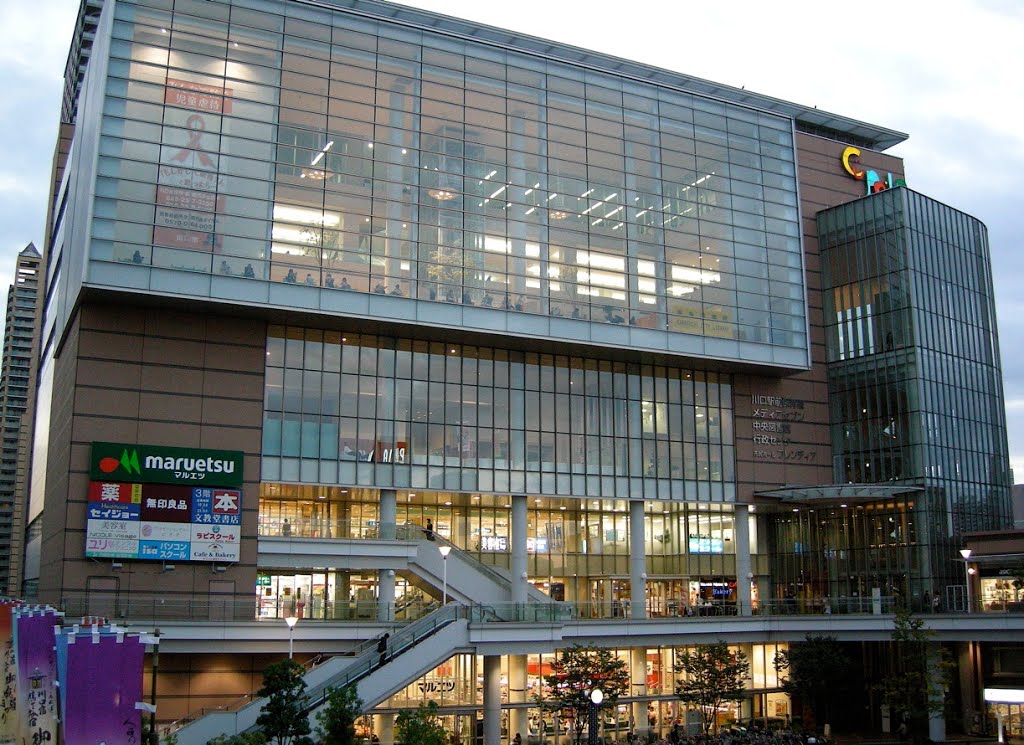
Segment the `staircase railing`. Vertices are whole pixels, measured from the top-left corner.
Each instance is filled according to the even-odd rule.
[[[495,567],[481,561],[470,553],[465,551],[455,544],[434,532],[429,533],[419,525],[409,523],[397,526],[396,533],[396,538],[403,540],[417,541],[427,539],[441,546],[448,546],[464,561],[478,571],[486,575],[494,582],[503,588],[511,591],[512,584],[510,578]]]
[[[357,649],[352,662],[336,676],[325,682],[307,690],[308,703],[304,710],[308,713],[323,705],[332,689],[346,687],[354,684],[385,664],[389,663],[402,654],[457,620],[469,616],[468,607],[451,603],[412,623],[398,629],[388,637],[385,652],[378,651],[379,639],[367,640]]]

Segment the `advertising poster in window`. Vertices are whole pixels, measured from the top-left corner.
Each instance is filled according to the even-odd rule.
[[[243,454],[236,451],[210,451],[103,443],[94,443],[88,496],[85,555],[90,558],[115,558],[142,559],[167,562],[188,561],[235,562],[240,556],[242,491],[234,487],[242,481]]]
[[[220,246],[220,239],[216,232],[216,215],[225,210],[225,196],[218,194],[223,181],[218,172],[220,143],[221,115],[231,111],[231,89],[168,77],[166,82],[164,99],[167,105],[162,146],[153,241],[155,245],[189,250],[212,251]]]
[[[93,745],[97,743],[141,743],[141,711],[135,708],[137,702],[143,701],[142,679],[145,648],[139,636],[108,631],[94,635],[90,632],[78,633],[71,631],[56,636],[56,654],[63,728],[62,740],[65,745]]]

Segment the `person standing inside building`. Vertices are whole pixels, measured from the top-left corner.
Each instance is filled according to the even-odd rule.
[[[426,522],[426,526],[424,531],[428,540],[434,541],[433,527],[432,518],[427,518]]]

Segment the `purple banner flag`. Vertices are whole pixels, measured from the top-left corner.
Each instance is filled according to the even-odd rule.
[[[64,745],[139,745],[141,741],[141,713],[135,705],[142,700],[143,663],[145,648],[138,636],[129,636],[109,628],[63,633],[56,638],[61,698]]]
[[[13,634],[17,671],[17,708],[19,724],[19,743],[39,743],[56,742],[57,730],[56,681],[56,657],[54,645],[54,627],[60,624],[59,614],[51,608],[25,607],[13,610]]]

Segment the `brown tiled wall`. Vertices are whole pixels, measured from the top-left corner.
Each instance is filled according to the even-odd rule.
[[[831,458],[820,259],[815,217],[822,209],[851,201],[867,193],[865,183],[851,177],[843,168],[841,157],[846,145],[833,140],[797,133],[798,168],[808,300],[809,325],[813,365],[812,370],[782,379],[737,374],[734,387],[738,500],[750,502],[755,492],[786,485],[829,484],[833,482]],[[859,165],[884,175],[890,172],[897,178],[903,178],[902,159],[862,149]],[[751,395],[771,396],[804,401],[803,406],[753,405]],[[778,423],[789,427],[789,433],[755,429],[755,422]],[[772,444],[754,444],[754,434],[789,440]],[[755,457],[756,449],[771,452],[776,458]],[[755,417],[755,407],[765,416]]]
[[[123,305],[83,304],[56,363],[47,476],[40,591],[40,599],[55,604],[64,596],[77,596],[92,583],[115,580],[122,598],[132,595],[193,596],[201,603],[214,581],[220,593],[233,584],[238,600],[251,600],[256,574],[258,501],[266,325],[260,321]],[[103,441],[244,451],[245,455],[241,561],[217,574],[208,563],[176,562],[174,572],[164,572],[160,563],[123,560],[121,569],[115,572],[110,561],[84,559],[86,500],[91,442]]]

